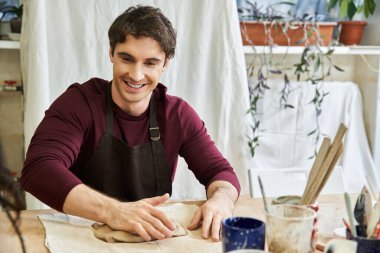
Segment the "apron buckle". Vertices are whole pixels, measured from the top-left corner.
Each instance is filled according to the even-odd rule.
[[[150,137],[152,141],[156,141],[160,140],[160,136],[159,127],[152,127],[150,128],[149,129],[150,133]]]

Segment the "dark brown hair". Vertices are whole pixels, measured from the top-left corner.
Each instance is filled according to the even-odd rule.
[[[137,38],[142,37],[148,37],[153,39],[158,42],[164,52],[167,59],[173,58],[175,53],[176,39],[176,32],[171,23],[162,13],[160,9],[149,6],[143,6],[139,5],[137,6],[128,8],[127,10],[115,19],[108,32],[109,40],[112,54],[113,54],[117,43],[121,43],[125,42],[127,35],[131,35]]]

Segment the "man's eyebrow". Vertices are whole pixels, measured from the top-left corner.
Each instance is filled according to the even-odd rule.
[[[121,57],[125,57],[126,58],[127,57],[133,59],[134,59],[136,58],[131,55],[125,52],[118,52],[117,54]]]
[[[146,60],[151,61],[158,63],[160,63],[162,60],[158,58],[156,58],[152,57],[154,58],[149,58]]]
[[[133,60],[135,59],[135,57],[125,52],[119,52],[117,53],[120,57],[125,58],[129,58]],[[149,58],[145,59],[148,61],[152,61],[158,63],[162,62],[162,60],[158,58],[152,57],[153,58]]]

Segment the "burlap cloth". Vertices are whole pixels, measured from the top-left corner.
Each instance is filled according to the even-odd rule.
[[[124,252],[163,252],[167,253],[205,252],[222,252],[222,248],[221,243],[202,239],[200,228],[193,231],[186,231],[187,235],[162,240],[138,243],[129,243],[123,242],[109,243],[99,239],[94,236],[94,230],[92,226],[94,222],[73,216],[62,214],[55,214],[53,215],[40,215],[39,217],[45,228],[46,232],[45,244],[51,252],[55,253],[90,252],[109,252],[113,253]],[[198,206],[178,203],[158,207],[166,213],[169,218],[177,222],[182,228],[186,228],[189,224]]]

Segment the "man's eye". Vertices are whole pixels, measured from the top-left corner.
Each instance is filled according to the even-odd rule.
[[[122,57],[123,61],[127,62],[131,62],[131,59],[129,58],[123,58]]]
[[[156,64],[156,62],[146,62],[146,65],[151,66],[155,66]]]

